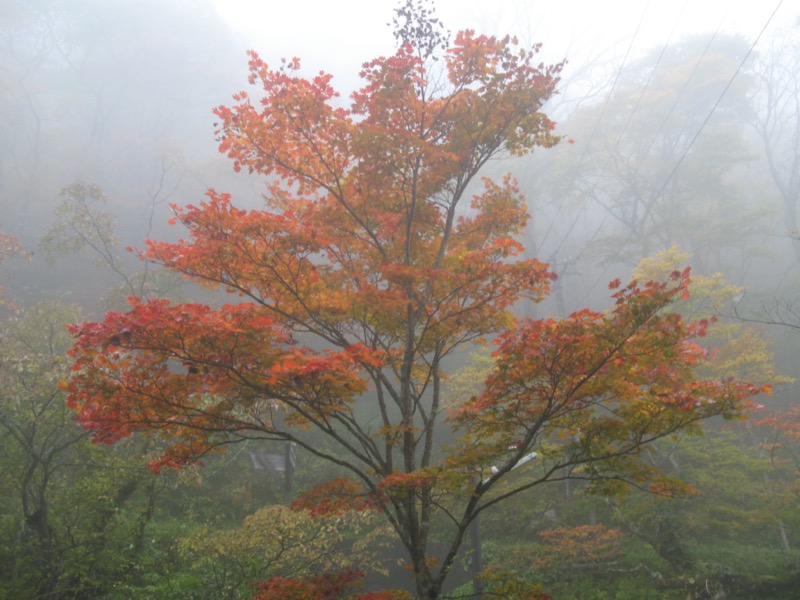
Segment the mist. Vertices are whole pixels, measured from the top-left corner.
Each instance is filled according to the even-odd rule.
[[[188,467],[154,476],[147,467],[167,444],[158,434],[92,443],[64,398],[76,332],[65,327],[130,309],[130,297],[220,306],[248,301],[247,294],[204,287],[142,258],[149,241],[177,241],[188,236],[175,208],[207,202],[209,190],[227,194],[241,210],[266,210],[273,177],[238,169],[218,149],[224,137],[215,107],[231,106],[241,90],[259,96],[248,82],[248,49],[272,66],[297,55],[303,78],[331,72],[342,107],[361,85],[364,62],[394,53],[393,3],[257,3],[203,0],[13,0],[0,6],[0,222],[2,299],[0,425],[0,595],[18,598],[252,598],[260,581],[355,567],[366,572],[363,592],[388,588],[415,589],[402,547],[380,516],[356,512],[329,526],[286,506],[303,491],[340,472],[317,455],[274,438],[246,440]],[[547,66],[566,60],[555,94],[543,107],[561,141],[554,147],[488,161],[481,174],[498,180],[511,173],[532,216],[520,238],[524,258],[539,258],[556,276],[542,302],[519,302],[512,311],[519,318],[566,320],[578,310],[613,310],[612,280],[664,280],[690,266],[691,296],[677,300],[675,311],[709,325],[699,345],[718,358],[713,378],[745,380],[768,389],[743,420],[711,419],[700,437],[679,432],[642,451],[648,465],[689,483],[692,492],[673,498],[635,489],[621,495],[593,491],[588,467],[482,514],[483,563],[557,598],[792,598],[799,584],[800,513],[797,500],[800,418],[795,352],[800,351],[800,104],[800,14],[791,3],[634,3],[448,2],[436,2],[436,13],[452,36],[462,28],[543,46],[538,57]],[[493,340],[471,340],[447,359],[443,395],[463,400],[482,391]],[[462,549],[443,598],[470,598],[474,538]],[[432,524],[431,545],[445,547],[449,530],[445,519]],[[442,425],[441,453],[458,440],[450,424]],[[305,331],[283,343],[324,346]],[[464,203],[457,216],[466,219],[476,211]],[[369,406],[362,413],[377,422],[381,413]],[[373,402],[378,392],[370,387],[361,400]]]

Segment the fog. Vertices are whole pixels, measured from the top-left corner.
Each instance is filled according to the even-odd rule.
[[[771,28],[794,19],[791,7],[787,5],[775,12],[777,3],[729,2],[710,0],[702,2],[668,2],[659,0],[643,3],[621,0],[600,3],[572,0],[557,3],[536,1],[507,0],[491,3],[469,0],[462,2],[446,0],[437,4],[437,13],[451,31],[470,28],[492,35],[514,35],[526,43],[543,43],[542,59],[551,63],[566,58],[571,62],[564,79],[601,57],[604,63],[640,55],[658,45],[676,41],[689,34],[738,33],[752,42],[772,17]],[[273,56],[300,56],[312,71],[323,69],[340,77],[354,79],[365,58],[392,52],[392,38],[386,34],[391,15],[391,3],[354,0],[334,4],[310,1],[269,5],[243,0],[216,2],[218,12],[250,47]],[[285,23],[303,23],[299,28],[285,27]],[[356,30],[359,35],[342,35]]]
[[[279,6],[242,2],[168,4],[153,19],[146,4],[112,3],[97,10],[90,2],[64,6],[12,2],[2,12],[4,65],[3,153],[0,164],[4,228],[32,248],[49,225],[60,190],[74,182],[96,183],[115,204],[124,244],[142,245],[143,229],[156,226],[161,235],[169,201],[189,202],[202,196],[204,188],[245,189],[251,197],[254,183],[233,175],[225,160],[215,154],[212,107],[228,102],[232,93],[244,87],[245,48],[256,49],[267,62],[298,55],[306,72],[329,71],[344,95],[357,87],[361,62],[392,51],[390,3],[287,3]],[[604,151],[601,127],[616,127],[620,137],[642,136],[641,148],[652,143],[654,132],[635,130],[637,120],[652,121],[653,110],[670,111],[673,106],[647,107],[648,90],[658,83],[660,58],[693,41],[695,55],[686,50],[686,67],[671,80],[678,110],[695,105],[697,113],[691,120],[672,115],[685,139],[651,185],[664,186],[694,137],[702,144],[706,119],[719,120],[725,103],[755,100],[752,69],[793,22],[791,6],[750,3],[603,3],[568,2],[557,5],[507,1],[489,7],[478,2],[440,2],[436,10],[451,31],[469,27],[489,34],[514,35],[526,43],[543,43],[541,58],[548,63],[567,59],[557,99],[546,109],[559,122],[559,130],[576,144],[512,164],[516,175],[537,180],[528,192],[539,228],[538,254],[579,254],[588,239],[603,237],[595,223],[608,213],[591,214],[599,205],[584,196],[576,212],[567,192],[553,202],[544,200],[535,168],[549,160],[585,161]],[[695,87],[722,52],[728,53],[713,85],[706,85],[702,102],[694,102]],[[735,116],[744,144],[755,150],[758,134],[743,113]],[[778,222],[763,235],[786,236]],[[577,168],[568,177],[587,177],[587,169]],[[626,97],[629,105],[616,107],[611,99]],[[756,154],[747,161],[749,168],[758,164]],[[42,285],[25,283],[31,294]],[[605,110],[621,113],[608,119]],[[764,207],[764,214],[778,207]]]
[[[299,532],[290,544],[309,545],[339,567],[351,551],[369,572],[388,555],[392,560],[366,580],[369,590],[408,579],[379,524],[350,517],[338,535],[318,538],[314,524],[278,507],[287,493],[286,472],[255,472],[248,445],[207,461],[210,467],[152,478],[143,467],[157,440],[127,440],[105,454],[73,424],[58,384],[69,376],[67,323],[100,318],[109,310],[126,310],[125,296],[161,297],[219,304],[230,296],[195,287],[142,263],[136,254],[149,240],[175,240],[186,232],[170,223],[174,205],[199,204],[209,188],[231,193],[235,206],[263,208],[264,178],[233,170],[231,161],[218,152],[216,106],[233,104],[232,95],[247,88],[247,49],[255,50],[269,65],[297,56],[304,76],[330,72],[342,106],[359,86],[362,63],[395,52],[391,23],[395,2],[257,2],[246,0],[8,0],[0,4],[0,230],[2,237],[3,328],[0,373],[9,390],[0,403],[0,540],[0,593],[21,598],[251,598],[253,581],[292,571],[277,547],[274,563],[251,567],[258,548],[236,542],[249,535],[268,546],[270,527]],[[439,0],[435,10],[450,33],[465,29],[542,44],[540,58],[546,65],[566,60],[557,95],[543,107],[564,139],[554,148],[489,162],[486,176],[515,176],[533,217],[524,236],[525,255],[547,262],[558,277],[548,299],[515,307],[520,316],[563,318],[586,307],[601,311],[610,308],[609,281],[658,276],[691,265],[697,295],[680,306],[687,318],[703,317],[718,325],[703,343],[727,353],[725,377],[742,377],[773,388],[749,424],[714,424],[704,438],[675,437],[650,457],[703,491],[676,503],[642,494],[626,500],[580,495],[568,482],[485,517],[486,563],[504,563],[565,598],[686,598],[790,597],[800,563],[800,519],[797,505],[798,426],[785,424],[797,415],[800,290],[800,10],[795,2],[740,2]],[[611,527],[624,540],[599,558],[584,548],[568,574],[540,557],[559,554],[542,530],[569,526]],[[297,490],[329,476],[328,467],[312,455],[298,455]],[[453,362],[453,390],[473,383],[470,345]],[[524,563],[503,557],[525,554],[533,539],[540,554]],[[29,531],[41,551],[21,552]],[[24,409],[26,394],[35,394],[38,408]],[[466,575],[457,575],[451,588],[466,587]],[[600,585],[613,596],[590,595]],[[84,497],[92,498],[86,513],[79,508]],[[607,548],[598,532],[594,548]]]

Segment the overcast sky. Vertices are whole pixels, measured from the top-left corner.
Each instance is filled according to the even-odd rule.
[[[567,57],[573,68],[598,56],[620,60],[630,51],[632,56],[691,33],[737,32],[753,43],[777,7],[777,12],[770,28],[793,20],[800,11],[799,0],[436,0],[437,13],[450,31],[471,28],[483,33],[516,35],[526,43],[543,42],[543,60],[553,63]],[[350,82],[364,61],[392,52],[394,40],[388,24],[398,3],[393,0],[215,0],[220,13],[242,36],[247,46],[257,50],[265,61],[271,63],[282,57],[299,56],[310,73],[323,69]]]

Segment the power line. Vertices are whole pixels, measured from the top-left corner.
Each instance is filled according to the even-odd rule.
[[[593,129],[589,137],[588,141],[585,145],[576,170],[578,172],[588,152],[588,150],[599,127],[617,84],[620,78],[635,41],[640,31],[645,16],[649,10],[650,1],[648,1],[638,23],[616,75],[610,90]],[[555,222],[553,218],[541,242],[541,246],[546,242],[551,232]],[[565,200],[568,194],[564,194],[556,212],[557,215],[562,211]],[[567,234],[568,236],[575,224],[576,220],[570,228]]]
[[[726,13],[710,38],[704,49],[675,99],[661,122],[660,126],[652,137],[646,149],[642,152],[642,156],[635,167],[633,174],[634,180],[638,176],[645,159],[650,152],[653,146],[686,92],[697,71],[704,60],[711,46],[719,33],[728,13]],[[650,210],[661,193],[666,186],[666,182],[656,193],[651,196],[651,200],[644,205],[644,213],[639,221],[643,226]],[[629,236],[623,243],[619,250],[610,262],[616,260],[624,247],[628,244],[635,234],[632,230]],[[591,243],[599,232],[598,228],[589,243]],[[628,122],[630,121],[636,109],[629,114]],[[667,47],[666,44],[659,58],[659,62]],[[610,155],[604,164],[603,169],[611,159]],[[623,137],[619,136],[616,148]],[[655,72],[656,66],[651,73],[651,77]],[[685,150],[691,147],[692,141]],[[667,180],[667,182],[671,176],[675,173],[671,173]],[[644,95],[645,89],[640,96],[640,98]],[[562,243],[566,242],[566,235]]]
[[[638,111],[641,101],[650,85],[671,41],[686,8],[689,0],[685,0],[684,4],[663,47],[633,108],[629,114],[627,119],[618,137],[613,151],[606,159],[603,170],[611,160],[611,154],[617,151],[621,142],[634,115]],[[553,255],[558,254],[580,219],[588,204],[585,198],[583,203],[571,225],[567,230]],[[589,241],[580,252],[576,260],[583,254],[599,233],[607,219],[608,211],[606,216]],[[670,114],[677,104],[677,98],[675,103],[671,109]],[[646,155],[652,146],[652,141],[651,144],[645,152]],[[599,126],[600,120],[599,118],[594,130]],[[610,94],[607,100],[607,105],[610,98]],[[578,169],[581,167],[579,161]]]
[[[730,88],[759,41],[783,3],[783,0],[778,0],[777,5],[758,34],[717,99],[690,142],[684,150],[675,165],[658,190],[656,197],[660,196],[676,173],[706,125]],[[634,238],[634,232],[632,232],[621,245],[609,263],[613,263],[620,255],[625,246]],[[607,269],[606,267],[602,272],[600,277],[589,287],[584,295],[583,302],[587,299],[590,294],[603,278]]]

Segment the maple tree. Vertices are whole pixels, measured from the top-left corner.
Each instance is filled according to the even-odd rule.
[[[240,91],[233,106],[216,108],[220,148],[236,167],[270,178],[263,210],[237,209],[229,195],[212,190],[200,205],[174,208],[189,237],[172,243],[150,241],[142,256],[209,287],[228,290],[237,302],[220,306],[131,298],[128,312],[109,312],[101,322],[76,325],[69,401],[96,441],[112,443],[136,432],[157,434],[169,444],[151,468],[180,467],[244,439],[286,440],[339,468],[333,478],[304,493],[294,505],[320,515],[349,510],[380,510],[407,551],[419,598],[437,599],[478,513],[513,495],[548,481],[570,478],[589,479],[593,490],[612,493],[628,482],[668,494],[685,488],[638,458],[649,443],[715,415],[738,417],[761,388],[729,379],[704,380],[694,372],[709,353],[692,340],[706,333],[707,321],[687,322],[663,309],[687,292],[689,270],[675,273],[669,282],[612,284],[614,305],[608,314],[585,310],[562,319],[516,321],[510,309],[521,300],[539,301],[548,291],[552,273],[538,259],[521,259],[522,246],[516,239],[528,220],[524,199],[512,178],[476,181],[486,161],[505,154],[520,155],[560,141],[541,106],[554,94],[561,66],[536,64],[538,46],[523,49],[515,40],[458,32],[451,43],[428,8],[411,0],[396,12],[396,54],[366,63],[361,73],[364,84],[344,107],[327,73],[304,79],[297,58],[272,68],[251,51],[249,81],[260,88],[260,99]],[[481,394],[445,404],[442,391],[448,357],[465,345],[499,335],[493,370]],[[347,593],[353,574],[304,582],[267,581],[259,589],[260,598],[282,593]],[[447,529],[445,550],[432,554],[433,523]]]

